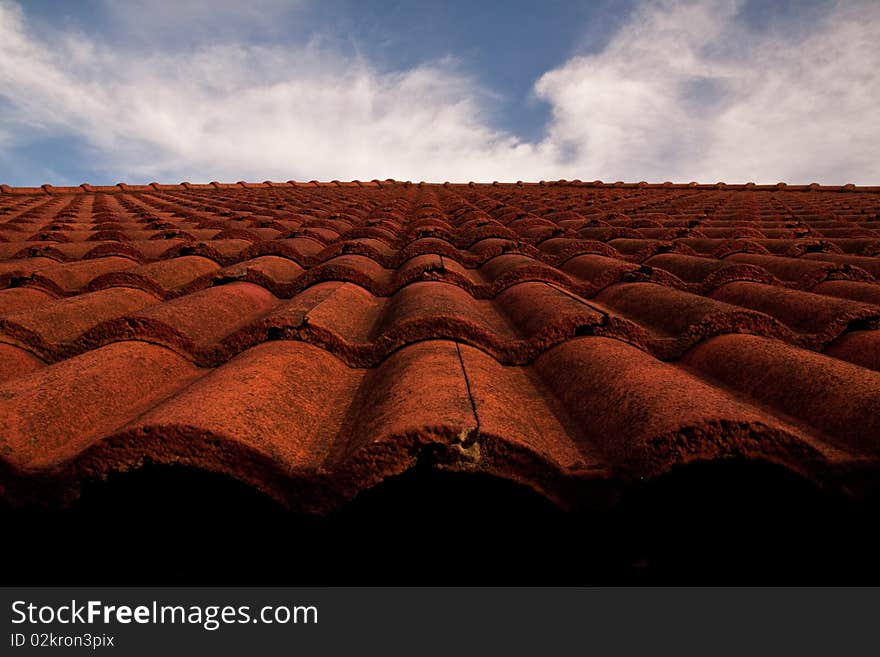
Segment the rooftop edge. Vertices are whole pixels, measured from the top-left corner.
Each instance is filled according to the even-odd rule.
[[[449,183],[400,181],[392,179],[380,180],[375,179],[367,182],[357,180],[345,181],[334,180],[327,182],[312,180],[307,182],[291,180],[279,183],[274,181],[222,183],[214,181],[207,183],[192,183],[185,181],[175,184],[162,184],[155,182],[142,185],[132,185],[125,183],[103,186],[95,186],[85,183],[78,186],[54,186],[48,183],[37,187],[14,187],[0,183],[0,194],[12,194],[16,195],[39,194],[53,195],[58,194],[194,190],[283,188],[302,187],[355,187],[380,188],[402,186],[489,187],[493,186],[516,187],[562,186],[569,187],[639,189],[683,189],[749,191],[806,191],[880,193],[880,186],[858,186],[852,183],[841,185],[821,185],[815,182],[803,185],[794,185],[781,182],[774,184],[757,184],[753,182],[730,184],[722,182],[712,183],[700,183],[696,182],[680,183],[667,182],[659,183],[617,181],[613,182],[570,180],[527,182],[522,181],[481,183],[474,182],[460,183]]]

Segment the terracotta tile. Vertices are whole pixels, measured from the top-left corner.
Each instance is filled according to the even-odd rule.
[[[858,268],[847,265],[837,265],[832,263],[798,258],[791,258],[778,256],[754,254],[734,254],[725,259],[728,262],[745,263],[759,266],[765,269],[775,276],[784,281],[789,281],[805,287],[810,287],[828,278],[830,273],[848,273],[847,277],[856,280],[871,280],[872,276],[867,272]]]
[[[880,371],[880,330],[868,330],[866,331],[854,331],[842,335],[824,350],[824,354],[875,370]]]
[[[367,345],[371,343],[381,316],[388,304],[384,298],[374,296],[371,292],[355,284],[339,282],[327,282],[311,286],[272,313],[269,321],[275,326],[291,326],[304,329],[310,338],[318,340],[327,347],[334,346],[338,349],[352,345]],[[283,323],[279,322],[279,318],[283,318]]]
[[[128,270],[135,267],[139,264],[127,258],[115,257],[110,257],[65,263],[61,263],[39,270],[39,279],[44,279],[66,293],[76,292],[88,286],[91,281],[102,275]]]
[[[19,287],[0,290],[0,316],[2,316],[19,311],[25,311],[32,310],[50,303],[56,300],[56,296],[44,290],[28,287]]]
[[[880,407],[880,373],[820,354],[811,352],[758,336],[740,335],[725,335],[710,340],[698,346],[684,358],[686,363],[716,380],[761,402],[807,422],[823,432],[825,441],[845,449],[877,455],[880,451],[880,415],[875,410]]]
[[[560,269],[577,279],[587,282],[596,289],[600,290],[623,279],[625,275],[639,270],[639,266],[634,263],[612,257],[602,255],[586,254],[576,256],[568,260],[561,265]]]
[[[808,253],[802,256],[805,259],[829,262],[838,264],[849,265],[863,269],[879,280],[880,280],[880,258],[845,254],[827,253]]]
[[[782,322],[794,330],[803,333],[820,334],[827,339],[840,332],[853,322],[875,322],[880,320],[880,307],[839,298],[781,287],[747,282],[735,282],[720,287],[711,293],[712,298],[732,304],[766,313]]]
[[[169,296],[199,278],[210,274],[221,269],[215,261],[199,256],[183,256],[176,258],[159,261],[129,268],[123,271],[106,273],[92,279],[89,284],[89,289],[99,289],[107,287],[122,286],[141,287],[158,295]]]
[[[254,323],[261,317],[279,305],[278,299],[263,287],[245,282],[235,282],[210,288],[147,307],[133,309],[117,319],[94,326],[84,338],[91,345],[104,344],[110,341],[129,339],[144,339],[176,348],[198,360],[199,352],[210,349],[223,339],[237,330]],[[107,292],[126,288],[110,288]]]
[[[492,303],[476,301],[469,293],[454,285],[437,282],[416,282],[401,289],[387,303],[380,323],[378,327],[378,332],[387,332],[400,325],[423,326],[427,329],[427,337],[433,333],[450,337],[456,326],[467,330],[492,334],[501,340],[517,338],[514,331]]]
[[[301,342],[270,342],[251,349],[215,370],[139,418],[131,417],[132,423],[125,429],[139,435],[163,432],[183,440],[204,442],[212,440],[241,443],[274,461],[287,470],[314,470],[320,467],[333,448],[350,400],[355,394],[362,372],[351,370],[326,351]],[[194,452],[201,446],[196,444],[189,447]]]
[[[611,463],[640,475],[647,475],[667,468],[673,463],[735,455],[798,462],[821,458],[821,454],[793,426],[678,367],[656,360],[639,349],[611,339],[594,337],[571,340],[547,352],[536,361],[537,370],[582,429],[584,439],[596,447]]]
[[[354,439],[346,446],[345,458],[354,458],[360,450],[369,452],[376,443],[383,445],[382,449],[398,449],[394,444],[395,440],[439,441],[445,443],[465,442],[478,427],[457,347],[454,342],[431,340],[417,343],[392,354],[378,368],[367,370],[362,386],[362,395],[354,403],[349,422],[349,430]]]
[[[156,304],[159,300],[150,293],[130,288],[119,287],[97,291],[59,300],[30,309],[7,314],[0,318],[0,333],[42,350],[47,354],[62,355],[65,346],[73,343],[87,331],[105,321]]]
[[[488,474],[525,483],[563,506],[594,501],[600,488],[620,490],[636,479],[668,472],[676,463],[737,457],[768,461],[852,495],[880,472],[880,264],[880,188],[573,183],[436,185],[387,182],[197,184],[0,190],[0,489],[9,497],[73,494],[82,481],[151,461],[186,464],[231,475],[301,510],[325,512],[389,476],[419,464]]]
[[[830,280],[819,284],[812,288],[812,292],[825,295],[847,299],[880,306],[880,285],[870,283],[856,282],[841,280]]]
[[[579,331],[603,324],[607,315],[600,309],[586,300],[551,284],[540,282],[525,282],[507,288],[496,297],[494,305],[503,309],[509,324],[517,329],[521,335],[531,340],[539,340],[551,343],[573,336]]]
[[[0,262],[0,283],[12,277],[28,276],[38,271],[54,266],[58,264],[57,260],[45,257],[28,258],[9,260]]]
[[[19,469],[44,469],[63,466],[102,437],[121,427],[158,402],[186,386],[200,374],[194,366],[184,359],[161,347],[140,342],[118,342],[5,382],[0,388],[3,411],[0,415],[0,452],[9,463]]]
[[[485,263],[479,270],[480,275],[494,290],[499,290],[516,282],[535,280],[554,282],[564,285],[569,281],[566,276],[554,268],[526,255],[514,254],[505,254],[493,258]]]
[[[777,331],[772,318],[745,309],[734,304],[720,302],[714,299],[650,283],[624,283],[607,288],[597,296],[596,300],[606,307],[651,329],[660,337],[682,338],[690,336],[701,338],[708,334],[741,330],[771,333]]]
[[[512,446],[521,452],[521,458],[545,460],[547,467],[570,471],[598,470],[607,466],[598,451],[579,434],[576,424],[564,415],[564,409],[554,395],[529,368],[505,367],[481,350],[473,347],[461,346],[460,353],[479,424],[479,458],[502,460],[504,451]],[[485,444],[488,438],[505,444],[504,448]],[[502,461],[495,466],[499,469],[510,466]]]
[[[14,345],[0,342],[0,384],[7,380],[12,380],[35,371],[45,366],[45,363],[31,352]]]
[[[303,276],[311,283],[334,280],[353,282],[377,294],[386,295],[391,293],[393,280],[396,272],[385,268],[371,258],[358,255],[345,255],[335,257],[312,268]]]
[[[762,278],[763,268],[757,265],[734,264],[727,260],[679,254],[660,254],[649,258],[644,261],[644,265],[664,270],[689,283],[703,283],[719,279],[718,273],[727,270],[725,279],[756,277]]]

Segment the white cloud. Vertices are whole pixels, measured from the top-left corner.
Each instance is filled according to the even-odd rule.
[[[480,178],[493,167],[510,170],[529,164],[518,156],[514,139],[490,129],[482,119],[481,91],[450,62],[439,62],[399,73],[379,73],[363,61],[347,59],[314,45],[292,48],[209,44],[184,59],[170,54],[143,56],[69,39],[52,48],[28,35],[21,11],[10,5],[0,5],[0,93],[11,101],[13,110],[1,116],[4,122],[15,119],[46,132],[75,133],[101,152],[99,165],[116,177],[140,180],[145,178],[205,180],[316,178]]]
[[[530,144],[492,127],[487,110],[495,99],[449,59],[398,72],[379,72],[366,61],[346,57],[315,44],[258,46],[233,40],[208,41],[182,56],[173,52],[146,53],[98,42],[72,31],[49,43],[30,33],[18,6],[0,2],[0,99],[0,130],[15,123],[19,143],[36,133],[70,135],[91,145],[95,157],[88,165],[124,180],[352,179],[501,180],[560,178],[646,180],[879,182],[880,122],[876,117],[880,94],[880,4],[840,5],[804,36],[748,29],[739,18],[739,3],[720,0],[706,3],[653,2],[640,8],[599,54],[574,58],[539,79],[534,90],[553,110],[544,139]]]
[[[775,182],[779,180],[876,183],[880,178],[880,113],[880,3],[839,4],[803,38],[796,29],[787,34],[749,29],[738,19],[741,3],[724,0],[701,3],[663,2],[644,5],[599,55],[574,58],[560,68],[545,74],[537,84],[537,94],[552,105],[554,116],[547,141],[576,150],[574,160],[605,178],[749,181]]]

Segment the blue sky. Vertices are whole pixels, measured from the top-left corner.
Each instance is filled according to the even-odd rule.
[[[0,0],[0,182],[16,185],[165,181],[328,179],[496,180],[566,179],[868,183],[880,182],[880,130],[877,109],[880,98],[880,2],[775,2],[667,0],[523,3],[291,1],[123,1]]]

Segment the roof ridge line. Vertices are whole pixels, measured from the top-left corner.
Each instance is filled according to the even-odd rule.
[[[12,186],[0,183],[0,194],[13,194],[17,195],[40,194],[52,195],[61,194],[200,190],[284,188],[301,187],[369,187],[382,188],[390,186],[411,187],[413,181],[401,181],[389,178],[384,180],[374,179],[366,182],[358,180],[346,181],[335,180],[329,181],[312,180],[307,182],[292,180],[281,182],[275,181],[222,183],[215,181],[207,183],[193,183],[186,181],[175,184],[152,182],[147,184],[135,185],[120,182],[115,185],[96,186],[86,183],[76,186],[57,186],[47,183],[37,186]],[[839,185],[822,185],[816,182],[798,185],[781,182],[773,184],[739,183],[700,183],[693,181],[686,183],[674,183],[669,181],[658,183],[618,181],[614,182],[570,180],[561,179],[553,181],[543,180],[535,182],[498,182],[419,182],[414,184],[420,187],[427,185],[441,187],[474,187],[479,186],[496,187],[552,186],[598,188],[647,189],[681,189],[741,191],[745,190],[766,191],[803,191],[880,193],[880,185],[861,186],[850,183]]]

